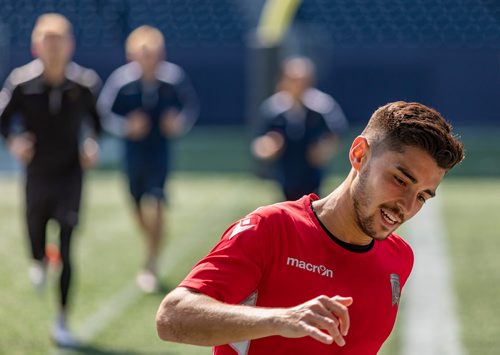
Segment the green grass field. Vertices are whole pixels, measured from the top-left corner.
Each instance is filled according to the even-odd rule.
[[[209,348],[192,347],[162,342],[157,339],[153,317],[164,294],[144,295],[138,292],[133,282],[142,261],[142,246],[139,233],[131,217],[124,184],[119,173],[91,173],[86,185],[81,225],[74,239],[75,280],[71,326],[78,334],[88,338],[87,347],[78,353],[100,354],[212,354]],[[500,287],[500,258],[496,255],[500,248],[500,220],[497,215],[500,210],[500,180],[450,179],[441,186],[450,253],[452,260],[463,339],[468,355],[497,354],[500,347],[500,321],[498,316]],[[243,174],[176,173],[169,187],[170,203],[168,237],[162,261],[163,280],[166,292],[177,284],[198,259],[208,252],[223,231],[231,222],[259,206],[276,201],[279,197],[274,184]],[[54,350],[49,339],[49,331],[55,312],[56,276],[53,272],[44,293],[38,296],[31,287],[27,274],[29,262],[22,218],[22,190],[13,177],[0,177],[0,354],[76,354],[76,352]],[[396,355],[400,346],[397,329],[383,351],[384,355]],[[56,241],[56,227],[51,225],[49,240]],[[325,190],[335,185],[335,180],[330,180]]]

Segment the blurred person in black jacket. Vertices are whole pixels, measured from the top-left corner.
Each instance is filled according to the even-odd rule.
[[[71,23],[62,15],[51,13],[39,16],[32,33],[32,52],[36,59],[29,63],[13,70],[7,79],[0,96],[0,129],[11,154],[24,165],[26,173],[25,193],[26,219],[33,261],[30,271],[30,278],[36,288],[41,289],[45,284],[48,260],[46,244],[46,232],[48,221],[53,218],[60,226],[60,241],[59,250],[61,266],[59,312],[52,331],[53,339],[58,346],[76,346],[77,342],[67,327],[68,299],[72,276],[71,249],[72,233],[78,222],[82,187],[83,169],[94,165],[97,161],[99,148],[95,138],[101,131],[100,119],[96,109],[96,95],[101,81],[94,71],[82,67],[71,61],[74,48]]]

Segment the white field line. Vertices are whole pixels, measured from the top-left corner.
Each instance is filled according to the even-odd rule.
[[[464,351],[460,337],[460,329],[455,312],[456,308],[445,238],[445,230],[442,223],[441,209],[439,199],[431,201],[411,220],[406,225],[406,234],[415,254],[415,266],[405,289],[402,323],[402,355],[463,355]]]
[[[135,278],[122,289],[109,298],[106,302],[102,303],[98,310],[82,322],[76,330],[77,337],[85,343],[91,340],[111,323],[116,318],[122,314],[138,299],[145,294],[136,286]],[[191,247],[194,241],[200,236],[193,234],[179,237],[175,244],[171,243],[165,252],[159,267],[159,278],[163,279],[168,276],[168,272],[171,270],[191,252]]]
[[[134,279],[125,286],[102,303],[96,311],[81,322],[75,329],[75,337],[84,344],[88,343],[96,336],[110,325],[112,321],[121,315],[139,299],[144,293],[139,290]],[[163,258],[164,262],[160,264],[160,278],[168,277],[168,271],[175,267],[178,262],[185,258],[190,250],[193,240],[197,238],[197,235],[190,235],[179,238],[179,242],[167,249]],[[54,355],[65,355],[74,354],[70,350],[60,349],[55,349]]]

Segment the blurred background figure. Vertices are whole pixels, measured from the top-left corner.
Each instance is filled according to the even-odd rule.
[[[266,100],[262,105],[262,128],[259,135],[252,143],[252,152],[260,160],[271,162],[273,171],[273,175],[280,185],[286,200],[294,200],[312,192],[319,194],[319,190],[325,168],[334,154],[339,149],[339,135],[347,129],[347,120],[340,106],[331,96],[314,88],[315,70],[314,64],[310,59],[303,57],[295,57],[284,61],[280,78],[277,86],[278,92]]]
[[[99,107],[105,119],[104,124],[105,128],[119,137],[123,137],[125,146],[124,163],[125,172],[129,185],[129,191],[134,204],[134,213],[145,237],[146,255],[144,266],[137,276],[138,286],[145,292],[150,293],[158,289],[157,265],[164,232],[164,221],[165,183],[171,166],[170,159],[171,143],[172,139],[188,131],[197,119],[198,113],[198,99],[183,69],[172,63],[165,61],[166,54],[163,34],[157,29],[150,26],[141,26],[130,34],[126,42],[126,53],[129,63],[115,70],[108,79],[99,98]]]
[[[82,169],[95,165],[98,155],[98,146],[94,137],[100,133],[101,125],[96,109],[96,96],[100,80],[94,71],[84,68],[71,61],[74,48],[71,23],[64,17],[54,12],[39,16],[32,33],[32,53],[37,59],[11,72],[1,93],[0,112],[0,127],[11,154],[26,166],[26,220],[33,261],[30,271],[31,282],[39,289],[43,287],[46,279],[48,256],[46,252],[46,232],[48,221],[53,218],[60,226],[60,258],[61,262],[59,311],[52,333],[53,340],[60,346],[74,346],[78,344],[67,328],[68,299],[72,276],[71,249],[71,237],[78,222],[82,185]]]

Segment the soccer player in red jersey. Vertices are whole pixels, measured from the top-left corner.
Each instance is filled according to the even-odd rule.
[[[159,307],[156,320],[158,333],[163,340],[215,347],[214,354],[338,354],[363,355],[376,354],[392,330],[396,317],[401,291],[413,267],[413,254],[409,245],[393,232],[403,223],[415,215],[429,198],[434,197],[438,186],[446,173],[464,158],[463,144],[452,133],[451,126],[438,112],[419,103],[393,102],[375,111],[361,135],[355,138],[348,153],[352,168],[346,179],[330,195],[320,200],[314,193],[297,200],[261,207],[229,227],[213,250],[197,264],[180,285],[166,296]]]

